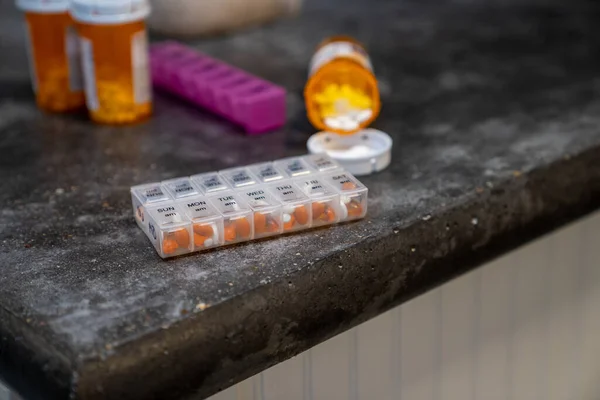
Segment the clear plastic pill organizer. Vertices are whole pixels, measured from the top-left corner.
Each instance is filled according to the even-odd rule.
[[[325,155],[318,154],[291,158],[208,173],[131,187],[132,202],[135,220],[148,237],[161,257],[165,258],[246,241],[363,218],[367,210],[367,188],[338,164]]]

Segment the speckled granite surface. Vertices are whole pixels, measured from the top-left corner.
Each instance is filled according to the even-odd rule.
[[[289,125],[280,131],[254,138],[243,137],[235,128],[172,99],[157,95],[155,118],[141,125],[118,128],[95,126],[82,117],[43,116],[33,105],[16,13],[9,0],[0,0],[0,189],[0,375],[28,398],[153,399],[204,397],[306,349],[480,263],[593,210],[600,206],[600,59],[599,7],[591,2],[516,2],[353,0],[308,3],[303,16],[235,36],[197,43],[203,50],[288,88]],[[368,217],[362,221],[165,261],[161,260],[132,219],[129,192],[130,185],[304,153],[306,140],[312,131],[303,114],[301,92],[311,51],[324,36],[341,32],[355,35],[368,45],[381,85],[384,109],[375,126],[390,133],[395,141],[392,166],[384,172],[361,180],[370,188]]]

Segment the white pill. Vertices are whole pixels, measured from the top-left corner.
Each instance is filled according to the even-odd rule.
[[[351,199],[350,197],[346,196],[341,196],[341,198],[340,198],[342,202],[342,203],[346,204],[350,203]]]
[[[209,247],[213,245],[214,244],[214,240],[211,238],[204,240],[204,245],[205,247]]]
[[[295,210],[296,209],[292,206],[288,206],[290,205],[283,207],[283,212],[287,214],[293,214]]]
[[[368,120],[373,115],[372,110],[368,109],[367,110],[363,110],[357,113],[356,118],[359,122],[362,122]]]
[[[345,119],[339,121],[340,123],[340,129],[347,130],[354,130],[359,128],[359,123],[349,118],[343,118]]]
[[[286,223],[290,222],[291,220],[291,215],[286,213],[284,213],[282,217],[283,222]]]
[[[219,236],[218,229],[216,225],[217,224],[212,224],[213,230],[213,239],[214,243],[218,243],[218,238]]]
[[[346,206],[341,200],[340,203],[340,221],[344,221],[348,216],[348,211]]]
[[[327,117],[329,118],[325,118],[324,121],[325,125],[331,128],[336,129],[341,129],[341,125],[340,121],[336,118]]]

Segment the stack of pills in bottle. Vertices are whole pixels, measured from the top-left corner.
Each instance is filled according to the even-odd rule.
[[[146,234],[161,257],[165,258],[235,243],[363,218],[367,210],[367,188],[338,164],[325,155],[309,155],[208,173],[131,187],[134,217],[138,225]]]
[[[150,12],[149,0],[17,0],[18,7],[25,11],[29,36],[29,49],[32,80],[39,106],[44,110],[57,112],[70,111],[86,105],[92,120],[99,123],[117,124],[136,122],[151,115],[151,87],[146,26],[144,21]]]

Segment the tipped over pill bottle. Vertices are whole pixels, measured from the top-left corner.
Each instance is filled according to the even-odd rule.
[[[36,102],[41,109],[52,112],[68,112],[83,108],[85,103],[80,65],[78,40],[73,22],[68,12],[69,6],[68,0],[17,0],[16,4],[25,14],[27,45],[31,79],[36,98]]]
[[[76,23],[80,41],[81,56],[85,90],[86,102],[91,119],[97,123],[112,124],[120,124],[136,122],[149,116],[152,110],[147,33],[145,19],[150,14],[150,6],[147,0],[71,0],[70,12]]]
[[[321,130],[343,134],[351,134],[368,126],[378,115],[381,107],[378,87],[370,59],[364,47],[352,38],[344,36],[337,36],[325,40],[318,48],[311,60],[309,67],[309,78],[304,91],[305,100],[308,117],[312,125]]]

